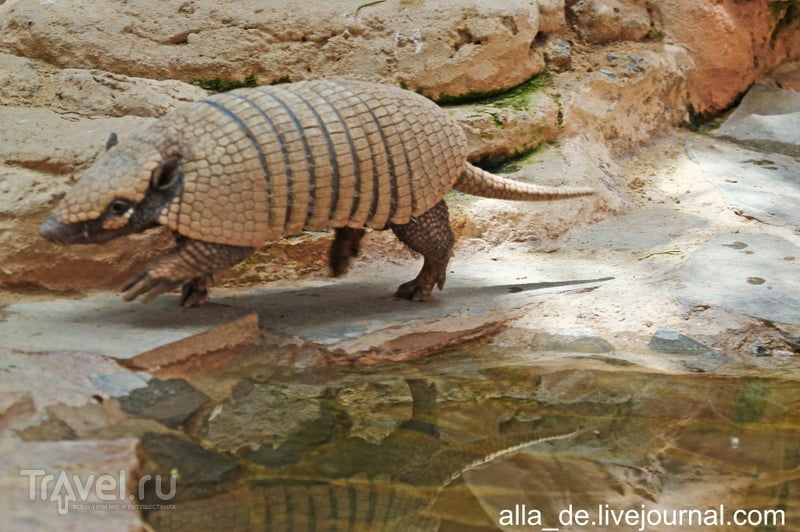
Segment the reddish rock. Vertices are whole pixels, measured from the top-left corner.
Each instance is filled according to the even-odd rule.
[[[632,40],[640,40],[647,36],[651,29],[651,20],[646,0],[567,0],[568,12],[578,33],[589,42],[601,44],[613,41]]]
[[[713,114],[729,107],[753,82],[784,61],[800,57],[800,33],[797,29],[797,22],[792,23],[791,18],[797,15],[790,2],[743,2],[735,0],[660,0],[653,5],[659,11],[665,37],[686,49],[694,64],[687,74],[688,103],[696,113],[704,115]]]

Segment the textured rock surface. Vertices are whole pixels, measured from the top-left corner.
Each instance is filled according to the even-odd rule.
[[[535,92],[520,97],[511,105],[502,100],[497,104],[459,106],[450,109],[450,114],[460,122],[466,134],[470,151],[470,159],[476,161],[502,161],[532,151],[546,143],[555,141],[559,133],[559,106],[550,95],[543,92]]]
[[[739,2],[735,0],[660,0],[652,4],[657,12],[666,37],[676,44],[685,48],[691,57],[693,66],[687,74],[688,103],[696,113],[709,114],[725,109],[755,81],[786,60],[796,58],[800,52],[797,5],[792,2]]]
[[[4,517],[4,526],[17,530],[62,529],[123,531],[142,530],[144,525],[140,514],[126,497],[121,499],[117,479],[131,479],[131,485],[123,486],[127,493],[135,484],[137,461],[135,454],[136,440],[132,438],[106,441],[54,442],[28,442],[20,448],[13,446],[4,438],[0,443],[0,509]],[[89,497],[68,496],[76,493],[72,479],[74,474],[84,483],[89,476],[107,475],[108,480],[99,496],[92,483],[87,491]],[[41,492],[42,477],[46,474],[54,476],[49,486]],[[32,479],[36,500],[29,501],[29,479]],[[98,509],[88,511],[74,507],[78,505],[97,505]],[[42,471],[39,475],[19,475],[20,470]],[[59,483],[58,478],[69,479],[70,484]],[[64,514],[59,513],[59,504],[64,505]]]
[[[116,297],[77,301],[64,300],[43,306],[36,302],[17,303],[4,308],[3,335],[5,344],[25,351],[84,350],[107,354],[117,359],[128,360],[130,365],[152,367],[174,363],[189,357],[251,342],[258,336],[258,325],[254,315],[241,309],[213,308],[198,309],[196,313],[176,312],[172,304],[157,303],[149,307],[136,308],[125,304]],[[104,326],[94,325],[92,317],[100,313],[105,314]]]
[[[622,40],[641,40],[650,33],[652,23],[646,0],[570,0],[567,2],[568,10],[580,36],[592,43],[601,43]]]
[[[704,139],[687,139],[687,152],[701,167],[706,178],[717,186],[731,209],[745,217],[767,224],[786,227],[797,231],[800,227],[800,214],[796,207],[800,201],[800,180],[796,168],[796,159],[781,153],[766,153],[728,143],[719,143]],[[746,143],[752,143],[754,137],[763,137],[754,144],[777,145],[783,150],[792,145],[776,139],[765,140],[763,126],[759,124],[754,129],[738,128]],[[789,136],[798,134],[794,127]],[[767,136],[773,137],[768,131]]]
[[[796,289],[797,277],[800,267],[797,262],[800,257],[800,248],[796,244],[779,237],[741,233],[720,236],[701,246],[681,268],[679,298],[691,306],[705,304],[727,307],[758,318],[784,323],[800,323],[800,296]]]
[[[680,46],[656,44],[642,44],[633,49],[627,47],[616,53],[599,53],[589,57],[592,73],[579,77],[576,72],[566,73],[556,78],[555,84],[563,99],[563,134],[590,138],[598,145],[610,144],[623,149],[643,143],[663,132],[665,125],[679,125],[688,121],[685,96],[687,72],[692,69],[690,55]]]
[[[139,0],[122,6],[87,5],[79,1],[61,0],[47,4],[12,2],[5,15],[0,42],[14,53],[68,68],[97,68],[121,74],[188,81],[201,78],[243,79],[254,74],[264,82],[347,75],[405,83],[435,96],[442,94],[456,95],[512,87],[544,69],[541,57],[531,46],[538,32],[541,18],[548,29],[559,26],[558,2],[545,2],[541,17],[537,4],[518,0],[491,5],[471,0],[452,2],[425,2],[377,3],[361,6],[342,0],[317,4],[310,10],[307,1],[294,0],[270,7],[251,0],[216,6],[212,3],[172,4]]]

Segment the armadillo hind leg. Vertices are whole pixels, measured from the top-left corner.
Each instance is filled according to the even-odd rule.
[[[335,229],[335,237],[330,249],[329,260],[331,275],[334,277],[338,277],[346,273],[352,259],[359,255],[360,249],[360,243],[366,231],[362,228],[341,227]]]
[[[214,244],[186,238],[180,238],[177,249],[156,259],[149,264],[123,287],[123,299],[130,301],[142,295],[145,303],[149,302],[159,295],[177,288],[183,286],[180,303],[184,306],[201,306],[205,301],[208,293],[207,280],[213,272],[229,267],[243,260],[255,251],[255,248]]]
[[[442,289],[445,282],[447,265],[451,256],[455,238],[450,226],[447,204],[442,200],[429,210],[421,215],[413,218],[409,223],[401,225],[390,224],[391,228],[401,241],[412,250],[421,254],[424,259],[423,267],[416,278],[400,286],[396,293],[396,297],[417,301],[427,301],[435,285]]]

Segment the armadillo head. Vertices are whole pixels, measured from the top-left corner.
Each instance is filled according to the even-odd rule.
[[[101,243],[120,236],[143,231],[158,224],[158,215],[181,190],[183,183],[180,154],[176,148],[155,148],[153,142],[146,142],[135,138],[124,144],[116,146],[114,135],[109,142],[109,149],[87,169],[80,179],[68,192],[40,228],[40,234],[47,239],[60,244],[84,243]]]

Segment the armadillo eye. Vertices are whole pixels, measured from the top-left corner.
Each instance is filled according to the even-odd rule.
[[[109,204],[108,212],[116,216],[121,216],[125,214],[132,207],[132,203],[129,201],[121,199],[116,199]]]

